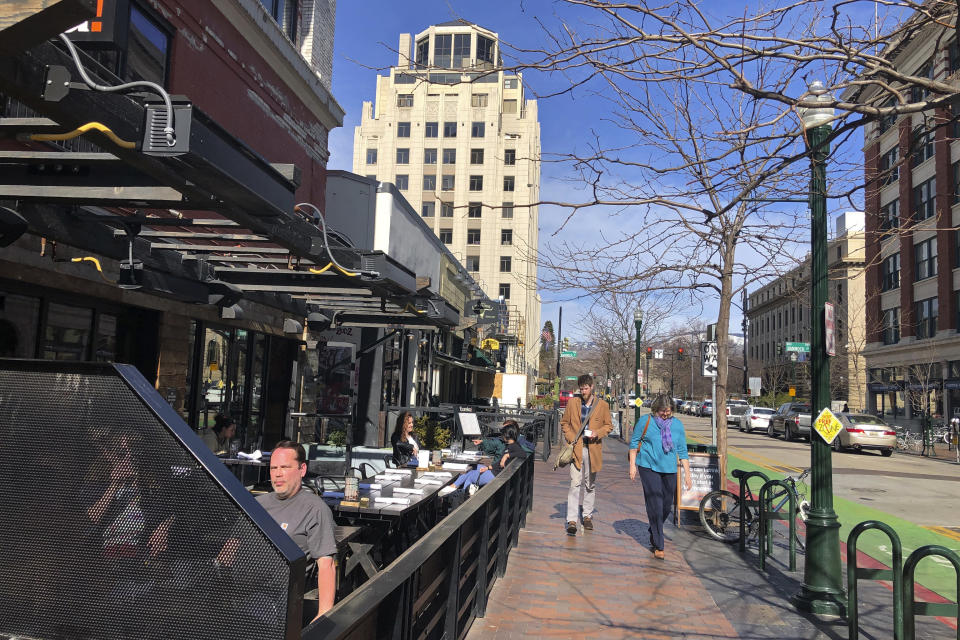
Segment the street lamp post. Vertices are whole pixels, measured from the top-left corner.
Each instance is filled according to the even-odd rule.
[[[635,401],[641,399],[642,387],[639,374],[641,368],[641,331],[643,319],[643,310],[638,307],[635,311],[634,315],[635,325],[635,382]],[[639,413],[635,403],[634,410],[634,427],[639,419]]]
[[[840,558],[839,521],[833,506],[831,446],[811,429],[811,507],[806,525],[807,547],[802,588],[791,600],[798,609],[809,613],[829,615],[844,615],[846,600],[842,583]],[[801,109],[801,115],[811,159],[810,205],[811,215],[811,334],[812,418],[816,417],[822,409],[829,406],[830,396],[829,364],[825,342],[824,310],[827,299],[827,261],[826,160],[829,153],[828,138],[832,130],[830,123],[834,114],[832,106]],[[825,105],[832,101],[821,82],[815,81],[808,86],[808,94]]]

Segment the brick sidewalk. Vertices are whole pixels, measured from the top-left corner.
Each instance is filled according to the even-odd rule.
[[[520,534],[518,547],[510,553],[506,575],[492,589],[486,617],[475,621],[468,639],[492,638],[815,638],[846,637],[845,625],[839,628],[842,634],[820,632],[811,620],[797,614],[775,587],[777,571],[761,574],[730,546],[668,524],[666,560],[656,560],[646,546],[648,535],[641,487],[627,478],[626,445],[610,438],[604,444],[604,466],[599,475],[595,530],[572,537],[565,535],[565,507],[569,473],[538,461],[535,478],[534,509]]]

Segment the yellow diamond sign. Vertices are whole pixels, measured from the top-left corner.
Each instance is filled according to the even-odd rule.
[[[814,428],[826,442],[827,444],[831,444],[843,428],[842,424],[836,416],[831,412],[829,408],[825,408],[817,417],[814,423]]]
[[[637,408],[642,407],[643,403],[642,399],[638,397],[639,398],[636,398],[634,403]]]

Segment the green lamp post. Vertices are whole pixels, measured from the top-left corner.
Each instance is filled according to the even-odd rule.
[[[791,600],[800,611],[824,615],[844,615],[846,599],[842,583],[839,534],[840,524],[833,505],[831,446],[811,429],[811,506],[806,524],[807,544],[802,588]],[[809,198],[811,214],[811,334],[812,418],[816,417],[830,402],[829,361],[826,352],[824,310],[827,299],[827,260],[826,163],[829,152],[829,138],[834,111],[830,106],[800,109],[810,155],[812,173]],[[814,81],[808,87],[808,96],[825,105],[833,101],[820,81]]]
[[[641,331],[643,319],[643,310],[639,307],[634,311],[635,329],[635,376],[635,401],[641,399],[642,389],[639,372],[641,371]],[[639,412],[635,403],[634,410],[634,426],[639,418]]]

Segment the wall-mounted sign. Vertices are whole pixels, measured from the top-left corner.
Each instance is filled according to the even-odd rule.
[[[100,0],[97,4],[97,16],[76,26],[67,32],[68,37],[75,42],[113,43],[120,48],[126,48],[130,13],[129,0]]]
[[[484,325],[493,324],[498,321],[499,311],[496,304],[478,299],[469,301],[467,308],[464,310],[464,314],[467,318],[471,317],[475,319],[477,325]]]

